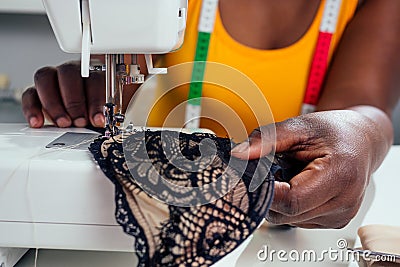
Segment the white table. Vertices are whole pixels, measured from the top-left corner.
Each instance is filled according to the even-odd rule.
[[[299,266],[348,266],[350,262],[342,261],[333,262],[327,256],[324,262],[291,262],[287,263],[281,262],[275,258],[273,262],[269,260],[261,261],[257,258],[257,254],[263,246],[268,245],[269,249],[290,251],[295,250],[301,252],[305,250],[315,250],[318,256],[324,249],[328,250],[330,248],[339,250],[336,243],[340,239],[345,239],[351,247],[358,243],[356,233],[359,226],[375,223],[396,225],[400,225],[400,214],[396,210],[395,206],[398,201],[398,189],[400,185],[399,172],[398,167],[400,163],[400,146],[393,146],[384,162],[374,175],[373,180],[369,188],[363,205],[359,213],[353,221],[346,227],[340,230],[309,230],[296,228],[288,229],[281,229],[274,227],[266,227],[264,226],[255,233],[254,237],[239,258],[235,266],[279,266],[285,264],[290,266],[294,265]],[[135,258],[131,253],[108,252],[95,252],[73,251],[51,250],[39,250],[38,263],[38,267],[69,267],[82,266],[89,267],[116,266],[120,267],[131,266]],[[30,250],[16,266],[19,267],[32,267],[34,260],[34,250]],[[357,266],[353,263],[350,263],[351,266]]]

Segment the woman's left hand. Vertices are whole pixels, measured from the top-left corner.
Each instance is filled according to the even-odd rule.
[[[348,224],[356,214],[360,206],[372,172],[378,167],[391,144],[383,135],[381,128],[370,118],[352,110],[318,112],[300,116],[282,122],[261,127],[253,131],[248,140],[232,150],[232,155],[239,158],[258,158],[267,154],[275,149],[275,153],[283,153],[305,164],[305,168],[288,182],[276,182],[274,199],[266,220],[278,224],[289,224],[305,228],[341,228]],[[274,127],[276,127],[276,142],[274,147],[270,145],[275,140]]]

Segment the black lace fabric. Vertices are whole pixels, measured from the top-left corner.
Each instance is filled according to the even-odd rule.
[[[143,131],[114,137],[109,139],[101,138],[94,141],[89,148],[104,174],[115,184],[116,218],[126,233],[135,237],[134,245],[139,261],[138,266],[210,266],[234,250],[253,233],[264,219],[272,200],[275,175],[280,174],[280,167],[265,158],[243,162],[230,156],[230,150],[233,145],[230,139],[203,133],[188,134],[166,131]],[[251,185],[255,180],[257,184],[254,190],[250,190]]]

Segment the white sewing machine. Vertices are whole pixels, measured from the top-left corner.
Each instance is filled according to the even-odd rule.
[[[124,234],[114,218],[114,191],[113,186],[96,166],[87,149],[88,143],[76,148],[73,144],[80,143],[83,139],[95,136],[94,132],[83,129],[60,129],[52,127],[46,127],[42,129],[30,129],[26,125],[0,124],[0,247],[52,248],[59,249],[114,251],[133,251],[133,241],[128,235]],[[116,134],[119,130],[118,126],[124,119],[118,103],[121,97],[119,87],[123,83],[141,83],[145,80],[136,62],[135,54],[145,54],[149,74],[165,73],[166,69],[153,68],[151,55],[171,52],[181,46],[186,25],[187,0],[118,0],[114,1],[100,0],[42,0],[59,45],[65,52],[81,53],[82,76],[88,76],[91,69],[106,71],[106,101],[105,110],[107,135]],[[90,54],[106,54],[106,66],[90,66]],[[125,65],[123,54],[132,54],[132,62]],[[69,134],[66,139],[54,141],[66,132],[75,132],[79,135]],[[70,144],[74,149],[62,149]]]
[[[154,0],[124,0],[112,1],[76,0],[71,1],[43,0],[44,5],[59,45],[65,52],[74,53],[81,53],[81,69],[82,77],[88,77],[90,69],[90,54],[105,54],[105,66],[91,66],[95,70],[104,70],[106,74],[106,101],[105,105],[106,127],[106,135],[112,135],[118,132],[117,125],[124,121],[124,117],[121,111],[122,101],[122,85],[127,84],[144,82],[144,77],[140,72],[140,68],[137,64],[136,54],[144,54],[149,74],[167,73],[165,68],[154,68],[151,54],[163,54],[176,50],[182,45],[186,23],[187,0],[170,0],[166,1]],[[124,53],[133,55],[130,64],[124,63]]]

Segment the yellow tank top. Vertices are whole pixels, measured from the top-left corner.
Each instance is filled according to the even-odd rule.
[[[243,77],[239,78],[235,72],[215,70],[219,67],[206,68],[205,81],[208,76],[218,75],[223,76],[215,79],[224,81],[226,86],[240,88],[235,90],[212,84],[204,84],[202,96],[212,101],[202,101],[202,117],[210,117],[201,120],[200,127],[209,128],[221,136],[226,135],[228,130],[226,124],[229,124],[228,128],[234,129],[244,127],[246,133],[240,132],[228,135],[232,137],[241,139],[255,128],[273,121],[281,121],[291,117],[299,115],[309,73],[311,63],[326,0],[322,0],[312,24],[304,35],[295,43],[285,48],[270,50],[262,50],[249,47],[242,44],[233,39],[225,29],[220,17],[219,11],[217,11],[214,29],[211,37],[207,61],[225,64],[239,71],[249,78],[250,82]],[[167,121],[166,125],[180,127],[184,119],[183,109],[176,113],[170,112],[187,100],[189,87],[187,84],[165,93],[166,83],[161,82],[157,92],[160,97],[152,110],[148,119],[148,126],[162,126]],[[197,29],[202,1],[198,0],[190,0],[188,8],[188,19],[184,45],[176,52],[168,54],[163,58],[162,65],[172,66],[194,60],[197,38]],[[354,14],[359,0],[344,0],[341,7],[336,31],[333,37],[330,55],[334,52],[346,26]],[[171,80],[190,81],[191,70],[177,70],[174,78],[169,78],[167,87],[171,85]],[[259,100],[264,96],[272,113],[272,117]],[[257,91],[253,87],[251,80],[257,87]],[[256,91],[261,92],[261,97]],[[230,110],[233,116],[229,115]]]

